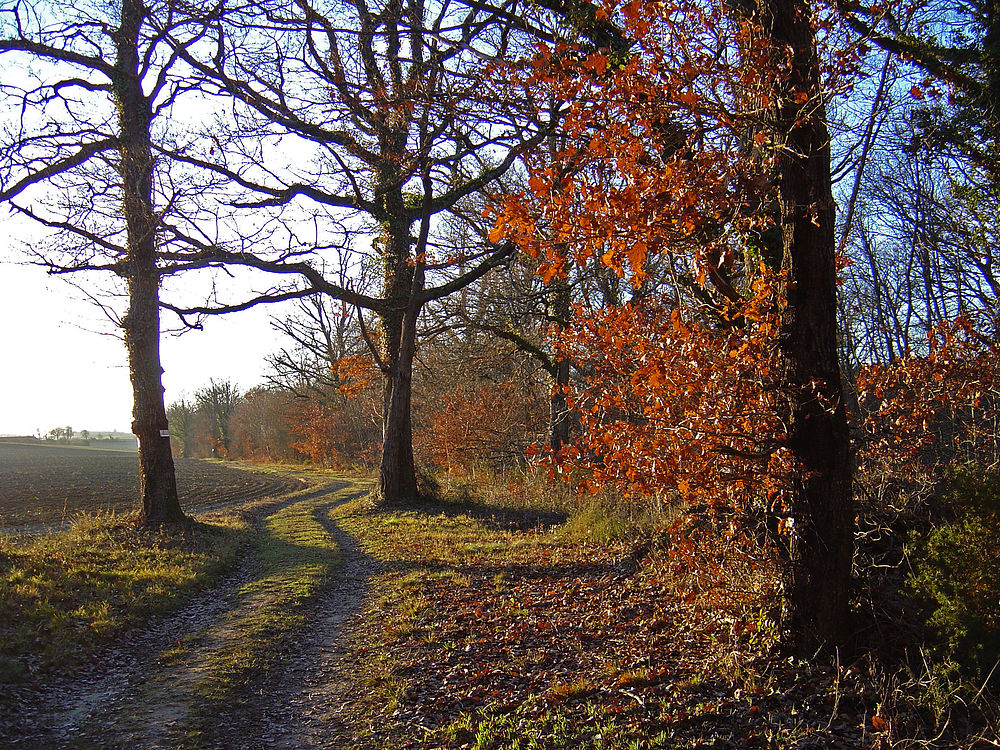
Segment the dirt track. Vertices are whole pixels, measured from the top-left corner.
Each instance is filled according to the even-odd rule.
[[[231,624],[240,620],[233,615],[253,602],[238,593],[259,574],[259,560],[249,554],[237,570],[212,588],[195,596],[182,610],[130,631],[97,662],[35,694],[19,697],[22,709],[15,735],[5,738],[0,730],[0,745],[21,748],[89,748],[142,749],[188,747],[209,748],[344,748],[351,738],[342,718],[344,707],[350,703],[350,666],[343,639],[350,618],[359,611],[373,565],[353,540],[330,519],[329,510],[368,491],[365,483],[338,480],[261,506],[255,513],[258,523],[285,506],[306,502],[335,542],[332,552],[339,561],[336,574],[308,606],[307,625],[296,635],[294,652],[280,655],[281,668],[265,673],[235,704],[222,708],[206,725],[198,693],[205,678],[205,663],[216,653],[239,648],[242,633]],[[165,647],[185,642],[198,643],[190,656],[175,662],[164,662],[160,655]]]

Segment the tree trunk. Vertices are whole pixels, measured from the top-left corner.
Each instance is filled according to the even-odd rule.
[[[834,219],[835,209],[831,185],[830,143],[820,85],[819,61],[810,20],[810,6],[805,0],[760,0],[758,18],[779,54],[788,49],[792,54],[790,74],[777,91],[774,128],[781,149],[776,179],[783,247],[782,268],[788,275],[780,343],[787,394],[787,445],[793,465],[783,512],[789,528],[784,569],[785,624],[790,646],[799,654],[810,655],[820,646],[842,644],[848,633],[849,589],[853,552],[854,511],[852,498],[848,427],[842,396],[836,333],[837,319]]]
[[[569,442],[570,424],[570,415],[566,393],[566,389],[569,385],[570,365],[569,360],[560,359],[556,362],[553,391],[550,400],[550,447],[553,452],[557,452]]]
[[[389,399],[384,422],[383,447],[380,468],[380,495],[385,503],[409,503],[418,498],[412,441],[411,400],[412,388],[412,370],[416,347],[417,319],[420,307],[411,305],[403,319],[398,357],[388,379]]]
[[[128,356],[134,398],[132,431],[138,436],[140,497],[142,506],[140,524],[182,520],[184,516],[179,503],[164,404],[159,351],[159,278],[155,258],[156,220],[152,205],[153,161],[150,137],[152,114],[151,103],[143,94],[139,70],[139,34],[144,12],[143,3],[136,0],[123,0],[121,25],[116,40],[118,51],[113,88],[119,108],[120,131],[119,166],[123,190],[123,211],[127,227],[127,251],[124,274],[127,279],[130,302],[128,311],[122,323]]]
[[[411,242],[409,220],[397,218],[387,223],[384,289],[386,298],[395,304],[395,309],[381,316],[384,342],[384,360],[387,367],[383,419],[383,442],[379,478],[380,499],[387,503],[407,503],[417,499],[416,478],[412,444],[411,399],[412,389],[412,368],[415,355],[419,306],[413,305],[414,266],[410,256]],[[394,190],[386,192],[385,205],[387,214],[394,217],[405,216],[406,211],[402,195]]]
[[[570,426],[570,413],[567,400],[566,391],[570,381],[570,364],[568,360],[556,356],[553,363],[554,367],[551,373],[553,380],[553,389],[550,398],[550,447],[553,452],[557,452],[569,442]],[[547,318],[556,326],[561,334],[569,327],[572,316],[572,295],[568,279],[560,278],[551,280],[547,296]]]

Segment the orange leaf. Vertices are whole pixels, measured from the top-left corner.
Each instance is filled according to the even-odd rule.
[[[603,75],[608,70],[609,61],[607,57],[601,54],[594,54],[585,59],[583,66],[586,70],[594,73],[599,76]]]
[[[643,241],[637,241],[627,251],[629,262],[633,270],[639,270],[643,268],[648,251],[647,244]]]
[[[531,176],[528,181],[529,186],[535,194],[541,196],[547,191],[548,185],[545,180],[538,176]]]

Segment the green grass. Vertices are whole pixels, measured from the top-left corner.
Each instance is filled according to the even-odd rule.
[[[320,506],[329,502],[325,497],[296,502],[269,516],[256,540],[261,569],[259,577],[240,588],[239,599],[226,622],[226,630],[239,635],[235,648],[218,650],[206,666],[200,688],[206,697],[224,698],[229,691],[252,680],[256,673],[272,666],[284,638],[304,621],[303,606],[331,576],[339,564],[340,556],[335,541],[314,515]]]
[[[234,566],[247,539],[248,526],[237,518],[224,518],[211,524],[191,522],[166,530],[136,530],[132,521],[117,515],[80,516],[69,531],[33,537],[0,537],[0,681],[10,681],[62,671],[86,661],[124,629],[152,615],[176,609],[192,590],[211,584],[218,576]]]
[[[618,540],[630,536],[634,536],[636,532],[635,526],[629,524],[622,518],[608,511],[603,505],[595,501],[583,503],[571,513],[565,524],[559,527],[557,532],[560,537],[568,541],[578,540],[602,544]]]

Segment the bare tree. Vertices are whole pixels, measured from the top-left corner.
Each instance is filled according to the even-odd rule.
[[[272,327],[281,335],[285,345],[278,351],[267,358],[272,371],[267,376],[268,385],[291,392],[301,398],[325,398],[341,384],[335,372],[338,361],[345,357],[362,354],[368,350],[361,330],[363,326],[374,327],[370,314],[366,317],[353,306],[328,295],[316,295],[298,301],[291,313],[271,321]],[[338,286],[346,288],[354,282],[362,288],[370,285],[370,269],[356,267],[350,253],[341,253],[326,267],[335,275]]]
[[[177,51],[202,76],[231,98],[242,135],[241,150],[228,147],[218,159],[212,142],[192,147],[182,156],[188,163],[225,178],[240,194],[233,205],[284,229],[285,242],[277,252],[233,253],[214,246],[186,267],[222,264],[271,272],[296,281],[272,286],[251,298],[186,307],[188,313],[213,313],[240,310],[255,304],[322,294],[378,314],[378,330],[370,330],[359,313],[360,329],[385,377],[383,444],[380,472],[380,492],[387,501],[406,501],[416,497],[410,406],[418,320],[424,305],[454,293],[510,260],[514,246],[482,237],[475,249],[457,254],[437,236],[440,216],[462,218],[461,203],[468,196],[497,188],[499,179],[516,165],[521,154],[539,144],[558,119],[558,107],[541,105],[495,72],[506,60],[519,58],[533,35],[547,32],[526,22],[535,12],[514,2],[498,8],[478,3],[428,4],[421,0],[318,3],[274,0],[248,4],[244,11],[215,19],[210,43]],[[323,257],[331,251],[354,253],[357,265],[378,269],[379,283],[371,290],[324,273]]]
[[[241,399],[241,395],[238,388],[233,382],[228,380],[218,381],[211,379],[208,386],[198,389],[195,393],[196,410],[205,415],[211,426],[212,436],[212,450],[213,456],[224,456],[228,455],[230,444],[230,431],[229,426],[230,420]]]
[[[191,458],[194,442],[195,421],[196,411],[195,406],[183,398],[168,405],[166,412],[169,424],[170,435],[179,445],[182,458]]]
[[[858,188],[852,231],[843,244],[844,254],[854,262],[844,272],[845,304],[842,308],[843,329],[854,369],[872,363],[889,363],[909,352],[919,352],[927,346],[927,332],[937,324],[961,314],[976,317],[988,333],[998,320],[998,284],[995,221],[998,191],[987,174],[913,139],[912,104],[889,122],[881,139],[879,152],[871,157],[870,168]]]
[[[36,247],[36,260],[54,273],[103,272],[112,274],[128,294],[128,308],[122,317],[105,308],[124,333],[134,398],[132,431],[138,436],[142,522],[183,519],[177,493],[164,406],[159,349],[159,284],[165,268],[158,264],[159,253],[170,245],[176,254],[185,243],[183,209],[190,203],[191,187],[177,180],[162,155],[170,137],[168,116],[189,82],[172,74],[177,58],[154,27],[174,29],[174,39],[195,39],[177,3],[116,0],[110,3],[28,2],[5,0],[0,4],[0,57],[5,65],[1,94],[8,113],[14,113],[0,148],[0,200],[50,232]],[[92,299],[101,300],[101,293],[90,287]]]

